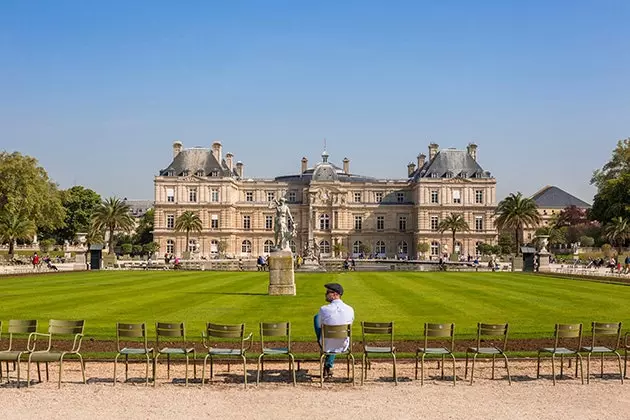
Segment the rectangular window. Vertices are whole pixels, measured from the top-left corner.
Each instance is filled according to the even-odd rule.
[[[461,194],[460,190],[454,190],[452,191],[453,197],[453,203],[456,204],[461,204]]]
[[[275,192],[271,191],[267,192],[267,200],[268,202],[272,202],[275,198]]]
[[[407,217],[405,216],[400,216],[399,219],[399,231],[404,232],[406,231],[407,227]]]
[[[252,191],[248,191],[246,192],[245,193],[245,201],[249,202],[253,202],[253,193]]]
[[[484,229],[483,224],[483,216],[475,216],[475,230],[477,231],[481,231]]]
[[[287,201],[292,202],[296,202],[296,192],[294,191],[289,191],[287,195]]]
[[[484,200],[483,199],[483,190],[476,190],[475,193],[475,203],[478,204],[483,204]]]
[[[397,192],[397,203],[404,203],[405,201],[405,193],[403,192]]]
[[[244,229],[248,230],[251,229],[251,216],[247,215],[243,216],[243,229]]]
[[[273,216],[269,215],[266,215],[265,218],[265,229],[269,230],[273,229]]]
[[[189,188],[189,202],[196,202],[197,200],[197,188],[195,187],[191,188]]]
[[[431,203],[434,204],[438,204],[439,202],[439,195],[437,190],[432,190],[430,194],[431,194]]]
[[[175,216],[172,214],[168,214],[166,217],[166,226],[168,229],[172,229],[174,228],[175,220]]]
[[[436,231],[438,230],[439,222],[439,217],[437,216],[431,216],[430,222],[431,224],[431,229],[432,231]]]
[[[334,228],[334,229],[338,229],[339,224],[338,223],[339,216],[338,211],[334,211],[333,215],[334,219],[334,224],[333,222]]]
[[[354,202],[361,202],[362,196],[361,192],[354,192]]]
[[[214,189],[211,189],[211,201],[214,202],[219,202],[219,191],[220,190],[212,188]]]
[[[218,229],[219,227],[219,216],[215,214],[211,215],[211,228],[214,229]]]
[[[354,219],[354,229],[357,230],[361,230],[362,228],[362,216],[355,216]]]
[[[173,202],[175,201],[175,197],[174,190],[173,188],[167,188],[166,192],[167,194],[167,202]]]
[[[377,230],[384,230],[384,216],[377,216],[377,222],[376,226]]]
[[[375,192],[375,201],[378,203],[382,202],[383,198],[383,192]]]

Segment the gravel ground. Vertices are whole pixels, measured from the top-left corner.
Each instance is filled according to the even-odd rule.
[[[599,364],[593,366],[598,375],[592,376],[590,385],[581,385],[578,379],[565,377],[554,387],[551,380],[550,362],[543,364],[542,379],[536,379],[535,361],[515,361],[511,362],[512,386],[508,385],[502,369],[497,369],[497,380],[490,380],[490,362],[477,363],[474,386],[463,380],[463,362],[458,362],[458,384],[454,387],[451,380],[439,380],[439,372],[435,362],[430,363],[427,372],[429,378],[423,387],[414,379],[414,364],[399,361],[399,385],[395,387],[391,379],[391,365],[385,362],[374,363],[365,385],[360,387],[360,370],[357,364],[357,383],[355,387],[345,381],[345,364],[337,363],[335,378],[321,389],[318,380],[318,364],[304,362],[298,374],[298,387],[289,384],[286,364],[266,363],[265,382],[256,388],[254,366],[250,366],[249,375],[250,385],[244,390],[241,370],[234,364],[229,373],[223,363],[216,367],[214,381],[202,388],[198,379],[185,388],[183,384],[184,365],[177,365],[172,368],[170,380],[166,378],[166,366],[159,365],[157,387],[145,387],[141,378],[145,369],[139,364],[130,365],[130,381],[112,386],[112,363],[87,362],[88,386],[81,383],[78,363],[70,362],[65,365],[62,388],[57,390],[57,366],[51,366],[50,382],[33,383],[30,388],[15,388],[15,382],[0,385],[0,419],[48,418],[53,419],[116,418],[135,419],[167,419],[189,417],[254,419],[261,418],[330,418],[333,412],[370,419],[394,418],[399,419],[426,417],[437,419],[485,418],[492,419],[520,418],[557,419],[624,418],[630,405],[629,385],[620,383],[615,363],[606,361],[604,378],[599,378]],[[119,380],[124,376],[124,365],[119,365]],[[566,368],[565,374],[573,370]]]

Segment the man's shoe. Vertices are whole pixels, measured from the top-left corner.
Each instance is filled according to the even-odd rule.
[[[333,375],[332,368],[328,367],[324,367],[324,370],[323,375],[325,379],[329,379],[333,377]]]

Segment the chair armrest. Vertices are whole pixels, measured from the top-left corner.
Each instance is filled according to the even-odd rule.
[[[246,348],[242,349],[245,351],[248,351],[251,347],[253,343],[253,333],[250,332],[248,336],[243,339],[243,342],[248,341],[249,343]]]
[[[624,346],[627,347],[628,347],[629,344],[628,339],[630,335],[630,332],[626,332],[624,335]]]
[[[201,334],[202,340],[202,344],[204,348],[209,349],[209,346],[208,337],[205,332],[202,331]]]
[[[46,350],[44,351],[50,351],[52,342],[52,335],[48,333],[42,333],[34,332],[29,334],[27,345],[27,350],[28,348],[31,352],[36,351],[36,345],[37,337],[47,337],[48,339],[48,346]],[[28,347],[31,345],[32,343],[32,347]],[[31,340],[32,337],[32,342]]]
[[[84,337],[84,334],[76,334],[74,338],[73,344],[71,352],[79,352],[83,337]]]

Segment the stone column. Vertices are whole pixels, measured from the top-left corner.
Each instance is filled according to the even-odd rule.
[[[269,282],[268,295],[296,295],[296,291],[294,277],[293,257],[291,251],[274,251],[269,256]]]

